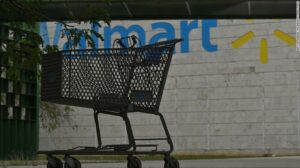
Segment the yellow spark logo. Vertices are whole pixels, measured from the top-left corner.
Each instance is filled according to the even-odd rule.
[[[295,46],[296,44],[296,39],[292,36],[280,30],[276,29],[273,31],[273,35],[283,42],[289,45],[290,46]],[[254,37],[254,32],[250,31],[241,36],[237,39],[233,41],[232,42],[231,44],[233,48],[237,49],[241,47],[248,42]],[[267,64],[268,62],[268,43],[267,39],[263,38],[260,41],[260,63],[263,64]]]
[[[296,44],[296,39],[290,35],[281,31],[277,29],[275,30],[274,31],[274,35],[279,39],[291,46],[295,46]]]

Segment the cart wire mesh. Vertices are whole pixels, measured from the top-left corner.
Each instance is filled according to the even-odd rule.
[[[42,64],[42,100],[62,104],[109,110],[119,110],[149,112],[157,112],[159,107],[172,55],[174,50],[175,44],[182,39],[174,39],[149,45],[133,48],[94,49],[78,50],[67,50],[45,55]]]

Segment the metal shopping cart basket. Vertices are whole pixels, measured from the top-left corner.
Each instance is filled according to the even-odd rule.
[[[159,107],[167,75],[176,42],[183,41],[180,39],[169,40],[149,45],[142,46],[138,46],[139,40],[134,36],[129,37],[118,39],[114,41],[114,48],[110,49],[67,50],[45,55],[42,62],[42,86],[41,88],[42,100],[54,103],[91,108],[94,110],[94,116],[98,143],[98,147],[79,147],[68,150],[39,151],[40,154],[48,154],[48,160],[47,167],[52,168],[59,168],[63,167],[63,163],[53,155],[65,155],[65,167],[70,168],[77,168],[81,167],[80,162],[70,155],[127,155],[127,168],[141,168],[141,161],[133,155],[146,154],[161,154],[165,156],[165,168],[179,168],[179,162],[169,154],[173,151],[173,144],[165,121],[163,116],[159,111]],[[128,115],[131,112],[141,112],[159,116],[166,136],[162,138],[140,139],[135,139]],[[98,117],[99,112],[100,113],[122,117],[125,123],[128,140],[128,144],[123,144],[103,145],[101,139]],[[169,150],[159,150],[156,144],[137,145],[137,141],[148,141],[166,141],[169,146]],[[152,147],[150,151],[144,149],[148,147]],[[142,146],[144,150],[139,150]]]

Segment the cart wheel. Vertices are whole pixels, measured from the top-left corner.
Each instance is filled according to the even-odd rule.
[[[136,157],[132,156],[128,156],[127,160],[128,160],[127,164],[127,168],[142,168],[142,164],[140,160]]]
[[[49,156],[48,156],[47,160],[48,158],[47,168],[63,168],[63,164],[62,161],[55,157]]]
[[[65,159],[65,161],[64,168],[81,168],[81,164],[80,161],[73,157],[66,156]]]
[[[180,168],[180,166],[178,160],[171,156],[165,156],[164,161],[165,161],[164,168]]]

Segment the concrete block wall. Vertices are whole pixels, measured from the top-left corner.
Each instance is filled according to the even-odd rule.
[[[300,147],[300,86],[300,53],[295,51],[295,46],[288,45],[273,35],[273,30],[278,29],[295,37],[295,20],[274,20],[217,20],[218,26],[211,29],[211,44],[218,44],[218,50],[214,52],[208,52],[202,47],[201,26],[201,20],[198,21],[199,27],[190,31],[189,40],[189,53],[180,53],[180,43],[176,48],[176,53],[173,58],[164,92],[160,110],[165,117],[177,152],[230,151],[259,151],[277,150],[298,151]],[[85,145],[92,146],[96,145],[96,138],[92,115],[92,110],[81,108],[75,108],[75,112],[71,115],[79,126],[77,131],[66,125],[50,133],[40,130],[40,149],[59,149],[73,147],[77,145]],[[161,136],[163,132],[156,117],[143,114],[129,115],[133,123],[135,135],[143,137]],[[101,115],[100,120],[105,142],[115,143],[126,143],[125,129],[121,119],[109,116]],[[141,25],[146,33],[146,39],[165,30],[152,30],[151,25],[154,21],[120,21],[112,23],[112,27],[116,25],[130,26],[134,24]],[[231,48],[231,42],[249,31],[253,31],[255,35],[248,43],[237,49]],[[269,60],[267,64],[260,64],[260,38],[267,38],[268,44]],[[180,20],[164,21],[172,24],[174,28],[176,37],[180,38]],[[53,31],[49,22],[49,37]],[[112,39],[119,35],[113,34]]]

